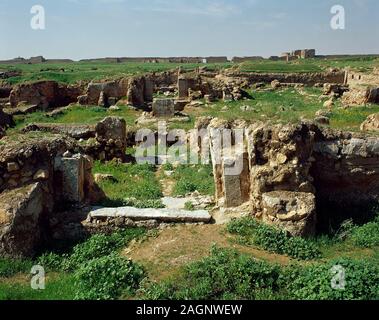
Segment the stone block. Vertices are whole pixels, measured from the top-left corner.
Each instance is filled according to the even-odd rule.
[[[153,115],[156,117],[173,117],[175,114],[175,104],[174,99],[154,99],[152,108],[153,110]]]
[[[183,78],[179,78],[178,81],[178,87],[179,95],[179,99],[187,99],[189,95],[189,88],[187,79]]]
[[[82,203],[85,198],[85,194],[84,190],[86,173],[85,160],[83,156],[79,155],[76,155],[70,158],[61,158],[57,169],[60,171],[61,181],[60,185],[62,189],[61,192],[61,200],[66,202],[73,203]]]

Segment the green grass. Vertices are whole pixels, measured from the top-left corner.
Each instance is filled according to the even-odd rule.
[[[31,269],[33,265],[32,261],[23,259],[12,260],[4,258],[0,258],[0,278],[6,278],[22,273],[30,272]]]
[[[257,61],[247,62],[242,63],[239,68],[241,72],[272,73],[295,73],[318,72],[322,72],[323,70],[317,63],[317,59],[311,60],[298,60],[289,62],[283,61],[258,60]]]
[[[153,200],[158,200],[162,197],[161,186],[155,174],[155,167],[148,164],[138,165],[140,164],[119,164],[111,162],[104,164],[98,161],[94,164],[93,173],[100,173],[113,175],[116,181],[104,181],[100,183],[100,186],[104,191],[108,199],[101,204],[109,206],[124,205],[127,198],[132,198],[142,201],[148,201],[149,203]]]
[[[189,193],[197,191],[201,194],[206,195],[214,195],[214,184],[213,173],[211,165],[181,165],[176,168],[172,177],[175,180],[174,193],[175,196],[184,196]]]
[[[238,236],[237,241],[241,244],[249,246],[251,245],[275,253],[289,256],[289,257],[301,260],[313,260],[320,257],[320,252],[317,246],[312,241],[298,237],[291,237],[284,231],[276,227],[267,225],[251,217],[247,217],[240,219],[233,220],[227,225],[227,229],[230,233]]]
[[[332,59],[320,59],[318,62],[320,66],[330,68],[348,68],[352,69],[356,71],[365,72],[371,72],[375,67],[379,67],[379,58],[374,56],[364,56],[360,57],[344,57]]]
[[[196,118],[200,116],[210,116],[230,120],[243,119],[249,121],[268,121],[286,123],[297,123],[302,119],[306,119],[311,120],[315,118],[315,114],[318,110],[323,109],[323,102],[319,98],[323,91],[318,88],[309,88],[307,87],[303,89],[303,94],[292,88],[284,89],[277,91],[248,91],[254,99],[229,102],[219,101],[213,104],[197,108],[190,113],[190,121],[186,123],[171,123],[168,125],[169,129],[179,129],[188,130],[193,129]],[[95,124],[107,116],[118,116],[124,118],[128,126],[134,126],[136,120],[139,116],[141,112],[130,109],[126,106],[121,106],[119,111],[108,112],[105,108],[93,106],[74,106],[60,114],[54,117],[47,117],[44,112],[37,112],[23,116],[15,116],[16,127],[7,130],[8,134],[16,132],[21,128],[30,123],[51,123],[74,124]],[[359,131],[360,125],[370,114],[379,112],[379,106],[371,105],[360,107],[354,107],[347,109],[341,109],[338,101],[331,115],[331,128],[344,129],[354,131]],[[247,111],[241,110],[244,105],[253,109]],[[154,129],[156,124],[147,127]],[[223,110],[226,105],[227,109]]]
[[[317,110],[322,109],[323,103],[319,101],[319,97],[322,93],[320,89],[314,88],[304,88],[306,95],[299,94],[297,90],[290,88],[277,91],[253,91],[249,92],[254,99],[238,101],[227,103],[220,101],[215,104],[213,108],[204,112],[204,114],[229,120],[243,119],[246,120],[269,120],[294,123],[299,121],[301,117],[313,119]],[[253,110],[244,111],[240,109],[243,105],[253,108]],[[227,106],[226,110],[222,109]]]
[[[133,125],[138,116],[138,112],[126,106],[120,106],[120,111],[109,111],[105,108],[94,106],[78,106],[73,106],[67,110],[63,111],[63,113],[54,117],[50,117],[46,116],[46,113],[41,111],[32,113],[27,115],[18,115],[14,117],[16,123],[15,130],[19,129],[30,123],[48,123],[71,124],[95,124],[108,116],[117,116],[125,119],[127,125]],[[9,130],[12,132],[13,128]]]
[[[361,124],[366,120],[369,115],[379,112],[379,105],[368,105],[364,106],[351,107],[347,109],[341,109],[333,111],[330,120],[331,120],[330,124],[333,128],[346,130],[357,131],[359,130]]]
[[[248,90],[249,94],[254,98],[250,100],[244,100],[229,102],[218,101],[207,106],[200,107],[192,111],[190,123],[182,124],[172,124],[168,127],[173,128],[188,130],[194,127],[195,119],[200,116],[210,116],[231,121],[241,119],[251,122],[256,121],[260,121],[285,124],[290,123],[294,124],[298,123],[303,119],[312,120],[316,118],[315,113],[321,109],[326,109],[322,106],[326,99],[319,100],[323,89],[310,87],[306,87],[299,91],[293,88],[286,88],[274,91],[260,91]],[[330,128],[343,129],[353,131],[359,131],[361,123],[366,120],[367,116],[374,113],[379,112],[379,106],[375,105],[370,105],[345,109],[341,108],[341,102],[337,101],[332,111],[330,121]],[[249,107],[251,110],[241,110],[244,106]]]
[[[298,60],[289,62],[281,61],[260,60],[234,65],[231,63],[207,64],[187,64],[165,63],[120,63],[88,62],[60,63],[27,64],[7,65],[0,65],[0,70],[20,70],[22,75],[4,80],[10,84],[16,84],[24,82],[43,80],[54,80],[63,83],[70,84],[82,81],[88,81],[105,79],[109,80],[126,76],[142,74],[149,72],[156,72],[172,70],[180,66],[182,69],[191,71],[200,66],[206,66],[211,70],[222,69],[232,67],[239,68],[240,71],[249,72],[278,72],[282,73],[295,72],[320,72],[332,67],[335,68],[342,68],[349,67],[353,69],[366,72],[372,70],[375,66],[379,66],[379,59],[375,57],[366,56],[368,57],[347,57],[331,59],[316,59]]]
[[[197,262],[192,263],[185,267],[182,274],[164,282],[159,283],[145,282],[139,292],[139,297],[144,299],[163,300],[167,299],[178,300],[223,300],[227,299],[236,300],[377,300],[379,296],[379,266],[369,261],[362,261],[350,259],[338,259],[325,263],[318,263],[306,265],[294,264],[287,266],[283,266],[257,260],[247,255],[228,249],[213,247],[209,256]],[[335,266],[343,267],[345,271],[345,288],[341,290],[332,287],[332,282],[335,275],[332,271]]]
[[[62,83],[71,84],[81,81],[93,81],[106,79],[110,80],[133,75],[143,74],[149,72],[158,72],[171,70],[180,66],[185,70],[194,70],[203,64],[187,64],[165,63],[114,63],[92,62],[76,62],[72,63],[52,63],[34,64],[0,65],[0,70],[21,70],[22,76],[12,77],[6,80],[10,84],[16,84],[24,82],[31,82],[41,80],[54,80]],[[213,70],[230,66],[229,62],[228,63],[214,64],[206,65],[209,69]]]
[[[97,299],[102,297],[117,298],[113,294],[117,294],[119,289],[130,291],[124,280],[128,279],[134,285],[134,280],[143,276],[143,270],[129,261],[122,258],[119,253],[132,239],[140,239],[147,234],[144,228],[131,228],[109,235],[97,234],[71,248],[66,248],[63,252],[47,252],[33,260],[22,260],[0,259],[0,300],[71,300],[86,297]],[[46,288],[42,290],[33,290],[30,284],[31,276],[30,272],[31,266],[37,264],[43,266],[46,273]],[[107,281],[109,275],[114,281]],[[86,286],[92,281],[91,287]],[[102,280],[98,277],[102,273]],[[124,273],[131,271],[128,275]],[[115,270],[111,270],[115,266]]]
[[[239,67],[240,71],[247,72],[270,73],[299,73],[322,72],[330,68],[350,68],[359,71],[365,72],[372,71],[373,68],[379,66],[379,58],[371,56],[365,57],[345,57],[330,59],[322,59],[318,58],[305,60],[301,59],[289,62],[283,61],[260,60],[242,63]]]
[[[75,295],[75,282],[72,275],[62,274],[54,274],[46,279],[46,288],[43,290],[36,290],[32,289],[29,281],[25,281],[13,283],[8,281],[6,282],[0,280],[0,300],[73,300]]]

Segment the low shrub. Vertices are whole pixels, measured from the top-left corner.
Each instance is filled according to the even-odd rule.
[[[55,252],[47,252],[38,257],[37,262],[49,271],[72,271],[91,260],[94,259],[109,255],[119,250],[128,244],[132,239],[136,239],[142,236],[146,233],[146,229],[142,228],[130,228],[111,235],[99,234],[94,235],[85,241],[74,246],[70,253],[59,254]]]
[[[254,245],[268,251],[280,254],[285,254],[293,258],[304,260],[311,260],[320,257],[320,252],[316,245],[312,241],[297,237],[291,237],[286,232],[275,227],[264,224],[252,218],[248,217],[247,218],[237,219],[230,222],[227,227],[228,232],[239,236],[239,241],[245,245]]]
[[[163,170],[168,171],[173,171],[174,169],[173,165],[169,162],[166,163],[162,165]]]
[[[33,263],[31,260],[16,259],[12,259],[0,258],[0,278],[4,278],[11,277],[19,273],[30,273]]]
[[[137,238],[141,236],[146,232],[145,229],[139,228],[131,229],[127,229],[122,232],[116,233],[110,235],[98,234],[93,236],[86,241],[74,247],[72,253],[66,260],[63,267],[67,270],[74,270],[78,268],[82,265],[93,259],[100,258],[111,254],[118,251],[118,250],[127,245],[130,240]]]
[[[138,265],[122,257],[115,253],[92,260],[85,264],[81,265],[74,275],[74,278],[76,282],[76,293],[75,298],[79,300],[113,300],[119,298],[124,291],[128,294],[133,294],[138,287],[140,282],[144,277],[144,270]]]
[[[196,300],[219,299],[251,299],[275,297],[278,287],[278,281],[280,274],[280,267],[265,262],[259,261],[231,250],[213,247],[210,256],[198,262],[191,264],[185,268],[183,278],[178,281],[165,282],[160,284],[154,283],[143,287],[140,291],[144,299],[192,299]]]
[[[296,268],[287,269],[283,278],[285,283],[287,283],[287,289],[288,295],[294,299],[303,300],[375,300],[379,299],[379,266],[368,261],[358,261],[347,259],[339,259],[328,263]],[[341,273],[333,272],[333,267],[337,267],[340,270],[344,270],[345,274]],[[333,287],[332,282],[334,281],[340,287]]]
[[[376,247],[374,246],[379,246],[379,220],[378,222],[374,221],[366,224],[365,225],[353,228],[351,235],[351,238],[354,244],[360,247],[369,248]]]
[[[181,277],[160,283],[144,283],[139,291],[139,297],[152,300],[177,299],[201,300],[210,299],[230,299],[235,300],[240,299],[259,300],[379,300],[379,266],[372,261],[359,261],[344,259],[310,265],[294,264],[287,266],[280,266],[257,260],[231,250],[217,248],[213,248],[210,256],[186,267]],[[342,269],[344,273],[339,273]]]
[[[67,260],[68,256],[66,254],[62,254],[62,255],[52,252],[48,252],[41,255],[37,260],[39,265],[43,266],[44,267],[46,271],[59,271],[63,269],[66,264],[67,266]]]

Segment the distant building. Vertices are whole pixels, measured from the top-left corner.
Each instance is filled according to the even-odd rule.
[[[315,58],[316,56],[316,50],[314,49],[303,49],[305,50],[301,50],[301,57],[302,59]]]
[[[36,64],[43,63],[47,60],[42,56],[39,56],[35,57],[31,57],[28,62],[30,64]]]
[[[298,59],[304,59],[315,58],[316,56],[316,50],[314,49],[298,49],[291,52],[286,52],[282,53],[281,57],[281,60],[290,61]]]
[[[206,63],[225,63],[229,62],[228,58],[225,56],[209,56],[211,57],[207,57],[203,58],[203,62]]]

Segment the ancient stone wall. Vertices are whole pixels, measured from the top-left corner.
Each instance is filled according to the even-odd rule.
[[[13,119],[13,117],[3,112],[1,105],[0,108],[0,140],[5,134],[6,129],[13,125],[14,124]]]
[[[375,86],[379,86],[379,69],[375,69],[374,71],[370,73],[356,72],[352,71],[348,71],[347,76],[347,84],[353,87],[356,86],[368,86],[370,85]]]
[[[99,200],[102,194],[93,181],[91,170],[92,166],[92,159],[79,153],[74,153],[79,149],[74,140],[70,139],[65,136],[51,135],[47,137],[41,137],[23,136],[23,140],[17,141],[7,139],[6,144],[0,146],[0,256],[21,257],[32,256],[41,245],[51,237],[49,226],[54,220],[56,214],[69,205],[82,206]]]
[[[311,169],[311,173],[314,178],[314,184],[316,188],[318,197],[327,202],[331,202],[346,207],[379,200],[379,138],[373,137],[343,135],[339,137],[335,136],[325,140],[325,138],[315,144],[313,155],[315,159]]]
[[[0,99],[10,98],[9,97],[12,90],[12,87],[0,87]]]
[[[94,160],[101,160],[124,159],[127,141],[126,132],[126,123],[123,118],[115,117],[107,117],[95,125],[56,124],[42,123],[31,124],[22,129],[22,133],[35,132],[41,132],[64,135],[79,141],[77,148],[81,153],[91,156]]]
[[[338,72],[312,73],[242,73],[230,72],[226,73],[227,76],[237,78],[243,78],[247,80],[251,84],[262,82],[265,83],[270,83],[275,80],[277,80],[282,83],[300,83],[312,86],[318,83],[321,84],[328,83],[345,84],[345,71],[340,71]]]
[[[322,129],[311,123],[304,123],[297,125],[271,125],[256,123],[245,127],[244,148],[235,148],[233,161],[224,153],[218,161],[214,146],[219,138],[215,128],[240,129],[245,124],[214,120],[210,122],[208,127],[216,188],[216,199],[220,204],[230,208],[249,202],[252,214],[266,222],[278,225],[294,235],[305,236],[315,234],[318,210],[317,205],[323,202],[341,206],[358,205],[363,206],[379,199],[379,139],[374,137],[356,136],[327,129]],[[237,163],[244,164],[238,173],[229,175],[225,173],[229,163]]]
[[[79,97],[79,102],[82,104],[95,105],[99,105],[104,106],[108,105],[108,100],[111,100],[113,98],[117,100],[125,96],[126,96],[128,87],[128,79],[120,79],[122,80],[99,83],[90,83],[87,88],[85,96]],[[101,105],[100,101],[100,97],[103,93],[105,101]]]
[[[32,83],[20,84],[13,88],[9,96],[11,107],[17,107],[21,103],[32,105],[35,105],[39,108],[45,110],[51,108],[61,107],[77,101],[78,96],[80,96],[82,91],[81,88],[74,86],[69,86],[61,85],[54,81],[40,81]]]

